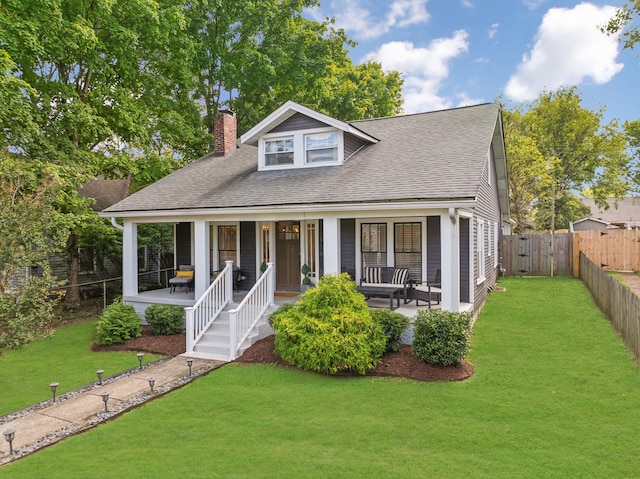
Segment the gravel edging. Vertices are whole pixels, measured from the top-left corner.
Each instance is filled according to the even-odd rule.
[[[96,414],[85,419],[57,430],[42,437],[35,441],[14,450],[13,455],[6,455],[0,459],[0,466],[10,463],[58,442],[70,436],[81,433],[109,420],[113,419],[130,410],[149,401],[161,397],[171,391],[182,387],[197,378],[203,376],[225,364],[225,363],[210,362],[192,371],[191,376],[187,375],[181,376],[161,386],[156,387],[153,392],[145,391],[124,401],[109,406],[109,411],[101,411]],[[167,358],[119,373],[103,380],[101,385],[91,384],[66,393],[56,399],[56,405],[59,400],[65,401],[94,389],[140,372],[174,358]],[[52,400],[47,400],[35,405],[1,417],[0,425],[10,421],[39,411],[54,404]]]

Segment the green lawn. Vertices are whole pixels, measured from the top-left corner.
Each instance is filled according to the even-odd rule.
[[[6,352],[0,356],[0,416],[51,398],[50,382],[59,382],[58,395],[85,385],[97,380],[96,369],[104,369],[104,378],[139,365],[137,355],[133,352],[92,352],[90,347],[95,327],[95,320],[84,320],[79,322],[63,326],[51,338],[31,343],[19,350]],[[143,363],[159,359],[161,356],[145,354]]]
[[[563,278],[510,278],[500,281],[507,291],[493,293],[476,324],[470,359],[477,373],[468,381],[453,383],[430,383],[378,378],[334,378],[271,366],[231,364],[115,420],[0,469],[0,477],[21,478],[42,477],[151,478],[394,478],[617,478],[640,477],[640,373],[638,367],[578,280]]]

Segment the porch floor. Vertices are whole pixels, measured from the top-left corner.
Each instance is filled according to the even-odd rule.
[[[194,292],[187,292],[181,290],[171,293],[169,288],[164,288],[155,290],[142,292],[134,296],[126,296],[124,301],[154,304],[170,304],[188,307],[192,306],[196,303]],[[428,305],[423,302],[417,307],[414,300],[404,305],[401,299],[400,307],[394,310],[399,313],[409,317],[414,317],[418,311],[428,309]],[[389,304],[389,300],[385,298],[371,298],[366,303],[372,308],[388,308]],[[294,303],[299,299],[299,295],[290,296],[292,295],[281,296],[276,293],[275,300],[275,304],[278,305],[289,303]],[[241,291],[233,293],[233,300],[236,304],[240,303],[247,293],[247,291]],[[472,312],[472,304],[468,303],[460,303],[460,311]],[[431,309],[440,309],[440,304],[433,304]]]

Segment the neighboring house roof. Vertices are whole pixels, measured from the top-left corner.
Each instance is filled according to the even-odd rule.
[[[94,211],[100,212],[123,199],[129,194],[130,178],[122,179],[107,179],[99,177],[94,180],[89,182],[78,188],[78,192],[82,197],[95,199],[91,206]]]
[[[574,222],[571,222],[569,230],[573,232],[574,231],[586,230],[597,229],[601,229],[616,228],[615,226],[611,226],[609,222],[602,220],[597,218],[587,217]]]
[[[591,217],[600,219],[614,225],[632,228],[640,228],[640,198],[634,197],[627,197],[620,200],[612,198],[607,200],[609,208],[605,210],[598,207],[593,199],[589,198],[582,199],[583,204],[591,209]]]
[[[258,171],[258,148],[252,145],[257,137],[291,116],[288,109],[279,119],[270,116],[243,136],[244,142],[235,151],[223,157],[209,154],[106,209],[102,216],[120,216],[124,213],[169,212],[250,207],[275,207],[289,205],[321,205],[399,201],[424,201],[475,200],[479,192],[487,153],[494,136],[499,136],[499,151],[494,151],[502,209],[508,211],[505,155],[503,146],[500,108],[498,104],[485,104],[455,109],[346,123],[338,122],[341,128],[349,127],[351,132],[358,132],[372,141],[352,155],[343,165],[266,171]]]

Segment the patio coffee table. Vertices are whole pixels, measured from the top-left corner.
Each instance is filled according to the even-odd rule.
[[[380,298],[389,297],[389,309],[392,310],[397,309],[400,305],[400,295],[404,288],[403,287],[387,286],[359,286],[355,289],[367,298],[374,297]],[[393,302],[394,296],[397,302],[396,308],[393,307]]]

